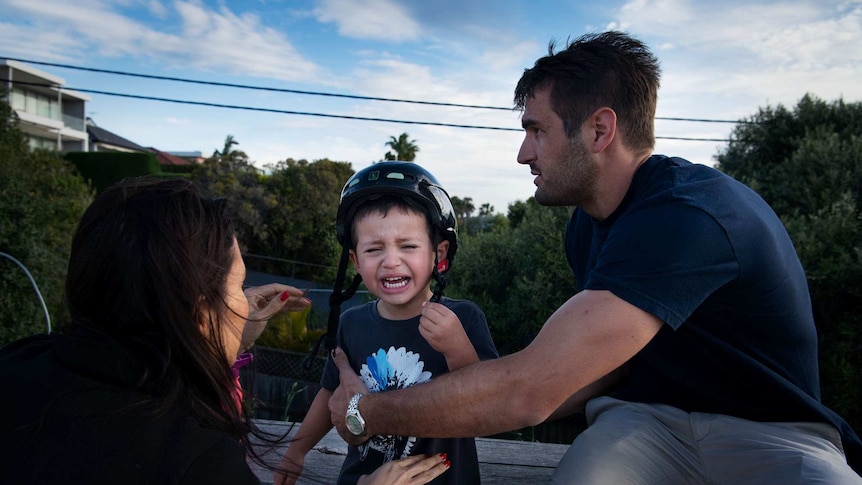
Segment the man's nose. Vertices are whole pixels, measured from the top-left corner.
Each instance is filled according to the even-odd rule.
[[[532,162],[535,158],[535,152],[533,144],[530,140],[528,136],[525,136],[520,147],[517,157],[517,162],[521,164],[528,164]]]

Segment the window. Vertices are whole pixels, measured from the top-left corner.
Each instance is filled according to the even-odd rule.
[[[55,120],[62,121],[61,110],[57,99],[38,93],[31,91],[13,88],[12,97],[12,107],[17,110]]]

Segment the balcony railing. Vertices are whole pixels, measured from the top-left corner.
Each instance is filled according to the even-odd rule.
[[[79,131],[85,131],[85,123],[84,119],[77,117],[63,114],[63,122],[65,126]]]

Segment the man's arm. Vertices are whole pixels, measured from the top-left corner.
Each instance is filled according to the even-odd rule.
[[[489,435],[542,423],[581,390],[615,370],[636,354],[657,334],[662,324],[658,318],[624,301],[607,291],[585,290],[572,297],[551,316],[531,344],[522,351],[493,360],[482,361],[407,389],[367,395],[360,400],[359,410],[366,421],[368,434],[393,434],[426,437],[457,437]],[[341,386],[335,390],[329,404],[332,422],[349,442],[356,441],[343,426],[347,402],[355,392],[365,392],[361,381],[349,368],[341,371]]]
[[[594,382],[584,387],[571,396],[558,408],[549,416],[547,420],[553,420],[568,416],[577,412],[584,412],[586,404],[590,399],[597,396],[606,394],[627,375],[628,365],[624,364],[613,371]]]

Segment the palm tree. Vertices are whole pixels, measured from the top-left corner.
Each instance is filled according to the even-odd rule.
[[[225,140],[223,149],[220,151],[216,148],[211,158],[226,164],[230,166],[241,165],[248,161],[248,156],[244,151],[232,149],[234,145],[239,145],[239,142],[235,139],[233,135],[227,135]]]
[[[406,133],[402,133],[397,139],[393,136],[391,136],[389,141],[384,144],[392,149],[384,155],[384,160],[389,160],[414,161],[419,148],[416,144],[417,140],[408,140],[409,135]]]
[[[466,221],[472,214],[476,210],[471,197],[460,198],[456,196],[451,196],[451,201],[456,218],[459,225],[464,226]]]

